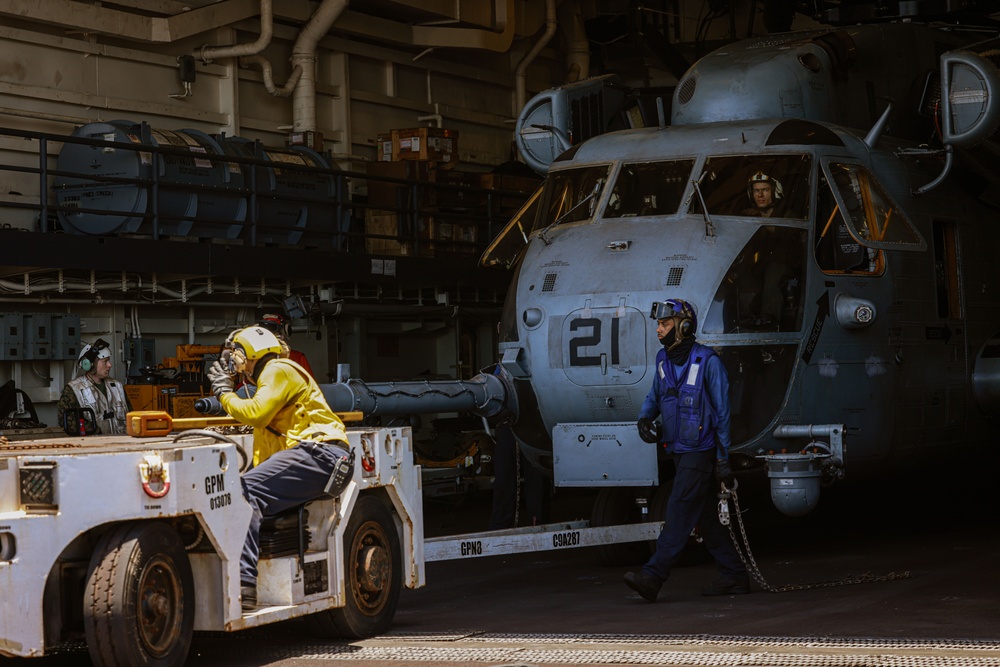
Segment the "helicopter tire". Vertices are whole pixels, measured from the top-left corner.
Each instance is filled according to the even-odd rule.
[[[712,560],[711,556],[698,533],[697,525],[689,538],[687,545],[678,558],[675,564],[676,568],[704,564]],[[667,509],[674,482],[672,478],[658,485],[651,501],[650,514],[653,521],[665,521]],[[651,550],[655,550],[657,541],[651,540],[649,544]]]
[[[307,622],[315,635],[332,638],[366,638],[388,631],[396,609],[402,585],[403,564],[399,539],[391,510],[376,497],[362,494],[358,499],[350,517],[344,536],[344,561],[345,603],[343,607],[318,612],[307,617]]]
[[[635,501],[636,489],[626,487],[613,487],[600,490],[594,502],[590,524],[593,528],[641,522],[643,518]],[[596,547],[598,563],[604,566],[616,566],[633,565],[645,562],[651,553],[647,541],[600,545]]]
[[[164,667],[183,664],[191,646],[195,616],[195,598],[194,581],[189,559],[181,539],[172,527],[162,522],[124,523],[106,532],[99,541],[90,561],[86,583],[83,617],[88,649],[93,663],[101,667]]]

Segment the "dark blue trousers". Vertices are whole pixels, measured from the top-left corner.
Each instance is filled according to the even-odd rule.
[[[251,506],[252,514],[250,525],[240,560],[240,576],[242,584],[256,585],[259,554],[259,536],[261,520],[321,496],[338,460],[349,453],[341,444],[302,442],[294,447],[276,453],[241,477],[244,496]]]
[[[722,576],[731,579],[746,577],[747,573],[726,528],[719,523],[717,512],[718,502],[717,493],[719,485],[714,476],[714,450],[672,455],[677,469],[665,517],[664,527],[657,539],[655,552],[643,568],[643,572],[662,582],[669,578],[670,571],[688,542],[692,530],[697,526],[707,548],[713,557]]]

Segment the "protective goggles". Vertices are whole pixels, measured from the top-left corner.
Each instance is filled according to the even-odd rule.
[[[669,299],[661,302],[653,302],[650,314],[650,318],[656,320],[665,319],[673,317],[681,317],[688,318],[692,315],[686,303],[682,301],[673,299]]]

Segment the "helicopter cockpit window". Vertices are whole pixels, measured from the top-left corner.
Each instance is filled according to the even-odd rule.
[[[884,256],[881,250],[864,246],[856,240],[850,231],[826,175],[821,172],[817,196],[817,212],[814,250],[817,263],[823,272],[829,274],[880,275],[884,269]]]
[[[506,268],[510,268],[517,260],[527,243],[538,213],[538,205],[542,188],[539,188],[522,206],[505,227],[495,238],[480,258],[480,267],[502,265]]]
[[[702,214],[702,197],[710,214],[751,217],[807,219],[809,210],[811,157],[807,155],[765,155],[716,157],[708,159],[697,181],[701,196],[692,196],[690,213]]]
[[[824,163],[824,173],[828,182],[832,184],[832,191],[837,209],[846,224],[847,230],[857,243],[869,248],[881,249],[922,251],[926,249],[926,243],[902,210],[890,198],[888,194],[871,172],[859,163]]]
[[[675,214],[680,207],[681,201],[694,165],[694,159],[676,161],[624,164],[619,172],[603,215],[607,218],[665,215]]]
[[[765,225],[758,229],[728,270],[712,302],[703,325],[704,333],[784,332],[801,330],[803,315],[804,274],[808,231],[798,228]]]
[[[534,230],[543,229],[555,224],[562,224],[576,222],[593,218],[598,202],[601,198],[604,186],[607,182],[611,165],[573,169],[550,173],[543,187],[540,213],[536,220]]]

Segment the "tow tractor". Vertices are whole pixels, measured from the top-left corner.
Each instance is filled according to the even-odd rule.
[[[318,499],[262,523],[257,609],[242,612],[239,594],[239,559],[252,512],[242,495],[239,476],[253,447],[250,434],[221,434],[206,428],[225,424],[227,418],[172,420],[164,413],[128,413],[129,435],[49,438],[0,444],[0,595],[5,613],[0,614],[0,656],[38,657],[65,642],[84,638],[96,666],[183,665],[195,631],[236,631],[303,616],[319,636],[357,638],[383,633],[390,626],[402,587],[415,588],[425,585],[425,562],[653,539],[659,531],[660,522],[591,529],[585,521],[431,539],[423,538],[420,467],[413,463],[413,442],[410,427],[348,427],[348,440],[358,460],[352,481],[339,497]]]

